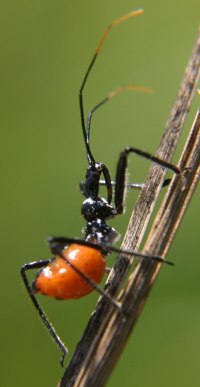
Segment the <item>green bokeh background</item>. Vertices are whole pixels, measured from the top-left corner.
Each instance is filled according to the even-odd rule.
[[[110,35],[96,64],[85,91],[86,110],[90,109],[109,92],[118,86],[128,83],[153,87],[156,92],[152,95],[128,92],[115,98],[96,113],[93,121],[92,146],[98,161],[103,161],[114,172],[119,151],[129,144],[154,152],[160,140],[161,133],[172,105],[197,33],[200,17],[200,0],[157,1],[104,0],[99,2],[88,0],[60,1],[46,0],[24,1],[2,0],[0,6],[1,84],[0,88],[1,156],[1,291],[1,373],[0,386],[47,387],[56,385],[62,373],[58,363],[59,353],[43,328],[28,298],[19,275],[19,269],[23,262],[50,257],[46,238],[50,235],[79,236],[84,223],[80,215],[81,196],[78,189],[78,182],[84,177],[86,161],[81,132],[78,102],[78,91],[86,69],[104,29],[108,23],[133,9],[143,7],[146,13],[119,26]],[[198,192],[196,192],[168,255],[176,264],[175,268],[164,267],[136,328],[108,383],[109,387],[125,385],[138,387],[199,386],[200,328],[200,269],[198,239],[199,209]],[[98,297],[95,292],[84,299],[72,301],[59,302],[42,297],[41,301],[50,318],[72,353]],[[149,163],[133,156],[130,168],[131,181],[143,181]],[[195,96],[174,162],[178,160],[185,139],[199,104],[199,97]],[[127,214],[111,222],[123,235],[130,213],[130,207],[138,194],[129,192]]]

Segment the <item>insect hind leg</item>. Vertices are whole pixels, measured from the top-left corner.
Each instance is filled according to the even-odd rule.
[[[40,269],[47,266],[51,261],[51,259],[49,260],[42,260],[24,264],[21,268],[20,273],[25,286],[29,296],[35,308],[47,330],[50,334],[53,340],[61,350],[62,354],[60,361],[61,366],[63,367],[64,365],[64,361],[65,357],[68,353],[68,350],[65,345],[61,340],[53,326],[48,319],[44,311],[37,300],[34,294],[33,288],[30,284],[27,277],[26,272],[35,269]]]

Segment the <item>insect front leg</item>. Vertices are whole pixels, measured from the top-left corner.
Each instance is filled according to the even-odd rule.
[[[165,168],[166,169],[172,170],[173,172],[177,174],[181,174],[181,170],[176,166],[149,153],[139,149],[131,147],[126,147],[121,153],[118,161],[116,174],[115,187],[115,204],[117,213],[120,214],[123,212],[124,207],[126,187],[127,187],[126,180],[126,176],[128,160],[129,153],[133,153],[147,159],[152,161]],[[167,179],[166,180],[163,185],[168,185],[170,181],[171,180]]]

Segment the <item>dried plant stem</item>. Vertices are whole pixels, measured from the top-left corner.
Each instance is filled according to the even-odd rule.
[[[98,343],[93,350],[84,370],[83,370],[79,384],[75,385],[88,386],[102,386],[107,379],[116,360],[121,352],[132,329],[143,307],[152,286],[161,267],[161,263],[157,263],[154,261],[141,260],[136,266],[132,274],[130,275],[128,283],[121,293],[120,300],[126,312],[125,316],[114,310],[100,338]],[[200,167],[200,112],[198,112],[192,131],[180,163],[183,168],[186,166],[193,168],[187,170],[185,176],[185,186],[184,188],[180,177],[175,177],[166,196],[152,228],[148,239],[143,250],[153,255],[158,254],[164,255],[167,251],[173,238],[197,184],[199,179]]]
[[[130,277],[128,284],[121,294],[120,299],[126,314],[120,313],[104,299],[100,298],[96,308],[92,315],[82,338],[77,347],[60,383],[60,387],[69,386],[103,386],[119,356],[145,302],[151,287],[159,271],[161,264],[144,260],[139,262]],[[181,167],[193,165],[191,169],[185,171],[185,186],[183,190],[183,179],[177,176],[174,178],[165,200],[156,218],[151,232],[145,246],[145,251],[153,255],[159,254],[164,256],[168,248],[193,192],[198,180],[199,157],[199,137],[200,115],[198,114],[191,134],[181,160]],[[160,158],[170,161],[173,156],[198,80],[200,71],[200,35],[199,35],[190,59],[176,100],[165,129],[157,154]],[[130,220],[126,235],[122,246],[123,250],[138,249],[146,229],[165,176],[165,171],[159,166],[152,164],[145,185],[141,192]],[[125,256],[120,256],[108,279],[106,288],[113,297],[118,294],[122,281],[125,277],[132,263],[132,259]]]

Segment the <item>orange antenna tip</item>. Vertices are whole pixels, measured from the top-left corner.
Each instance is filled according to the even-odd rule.
[[[112,27],[118,24],[119,24],[124,21],[135,16],[137,16],[144,13],[144,10],[143,9],[139,9],[137,10],[131,11],[131,12],[115,20],[111,23],[110,27]]]
[[[107,36],[111,29],[115,26],[132,17],[137,16],[144,13],[144,11],[143,9],[140,9],[132,11],[131,12],[115,20],[109,24],[104,33],[102,37],[96,50],[96,55],[98,54]]]
[[[126,85],[125,85],[116,89],[109,94],[107,98],[107,99],[111,100],[110,99],[116,96],[122,92],[129,90],[130,91],[137,91],[147,93],[152,93],[155,91],[151,88],[143,87],[144,86],[140,86],[128,84]]]

